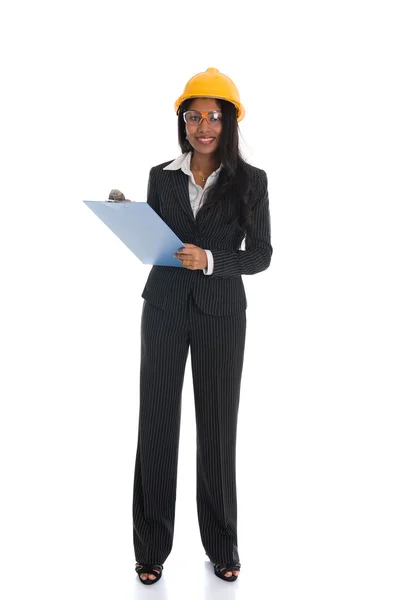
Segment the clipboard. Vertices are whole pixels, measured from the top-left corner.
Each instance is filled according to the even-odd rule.
[[[84,200],[84,202],[93,212],[140,260],[144,264],[179,267],[184,268],[183,264],[172,255],[185,245],[147,202],[111,201],[96,201]]]

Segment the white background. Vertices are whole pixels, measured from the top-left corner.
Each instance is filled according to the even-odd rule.
[[[186,598],[357,599],[399,599],[399,320],[399,92],[398,85],[399,27],[394,2],[318,1],[183,3],[65,1],[3,2],[0,15],[1,73],[1,391],[0,439],[1,461],[1,597],[8,599],[125,599],[152,594],[164,599]],[[237,448],[240,574],[237,584],[223,583],[213,575],[199,537],[195,500],[195,427],[190,358],[185,375],[174,546],[160,582],[151,587],[141,585],[134,572],[131,509],[139,398],[141,294],[151,267],[143,265],[83,203],[83,199],[105,200],[112,188],[120,188],[130,200],[145,201],[149,168],[180,155],[173,105],[191,76],[212,66],[229,75],[238,86],[247,114],[240,124],[242,151],[247,160],[268,172],[273,253],[269,270],[243,278],[248,298],[246,352],[243,374]]]

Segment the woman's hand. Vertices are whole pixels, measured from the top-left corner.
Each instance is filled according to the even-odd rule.
[[[184,267],[193,270],[198,270],[207,268],[208,264],[207,254],[205,250],[192,244],[185,244],[185,247],[177,251],[173,256],[179,259],[182,263]]]
[[[109,196],[109,200],[113,200],[115,202],[122,202],[126,201],[128,202],[132,202],[131,200],[127,199],[121,191],[117,189],[112,189],[110,192]]]

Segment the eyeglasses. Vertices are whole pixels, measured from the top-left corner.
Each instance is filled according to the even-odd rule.
[[[193,125],[198,126],[204,118],[207,120],[210,125],[214,127],[220,125],[222,122],[222,112],[218,110],[210,111],[202,111],[190,110],[183,113],[183,117],[185,122],[189,125]]]

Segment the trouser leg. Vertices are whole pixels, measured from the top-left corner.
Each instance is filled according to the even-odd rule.
[[[239,562],[237,531],[236,456],[236,441],[237,423],[246,333],[246,311],[235,315],[219,316],[205,314],[192,302],[190,306],[191,356],[195,402],[197,434],[197,508],[201,538],[206,553],[213,562],[220,563]]]
[[[177,474],[182,389],[188,352],[188,341],[185,315],[182,311],[174,313],[160,309],[144,301],[142,313],[141,330],[140,403],[137,450],[135,466],[132,513],[133,517],[133,537],[136,561],[142,563],[163,563],[171,551],[174,531]]]

